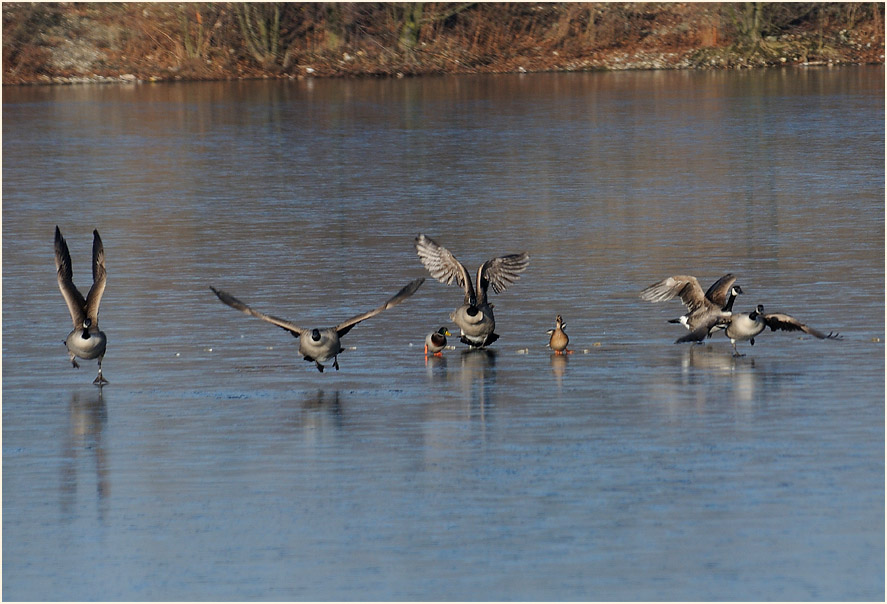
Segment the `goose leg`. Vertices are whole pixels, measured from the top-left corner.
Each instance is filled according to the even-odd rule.
[[[98,374],[96,378],[93,383],[100,387],[104,385],[110,383],[103,377],[102,370],[102,357],[100,357],[98,361]]]
[[[338,372],[339,368],[339,365],[337,359],[337,357],[334,357],[334,361],[333,365],[334,367]]]
[[[76,358],[74,354],[69,351],[69,357],[72,364],[73,368],[78,368],[80,367],[76,360]]]
[[[736,344],[735,340],[731,340],[734,350],[734,357],[743,357],[744,355],[738,352],[737,347],[736,349]]]

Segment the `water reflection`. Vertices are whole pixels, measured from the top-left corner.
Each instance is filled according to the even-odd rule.
[[[110,493],[110,481],[107,456],[102,437],[107,421],[107,411],[101,387],[87,396],[79,391],[72,392],[68,410],[68,428],[64,442],[61,469],[61,509],[66,516],[73,514],[76,508],[77,495],[81,487],[87,487],[93,483],[92,477],[87,474],[83,462],[91,461],[94,478],[97,513],[99,521],[104,521],[107,511],[107,504]]]
[[[777,592],[789,599],[870,599],[883,590],[883,547],[883,463],[883,348],[869,339],[884,336],[884,68],[854,70],[593,74],[272,83],[222,83],[128,87],[29,87],[4,90],[3,152],[4,454],[4,595],[11,599],[249,599],[269,593],[280,599],[581,599],[591,593],[606,599],[763,599]],[[407,344],[453,303],[446,287],[425,288],[409,303],[354,333],[359,347],[379,354],[348,354],[348,371],[304,374],[289,335],[268,332],[264,346],[245,346],[257,326],[228,315],[206,286],[235,282],[256,306],[322,324],[321,300],[339,300],[343,318],[425,272],[416,258],[412,237],[427,228],[451,234],[454,249],[528,249],[534,262],[517,288],[500,294],[502,339],[491,351],[448,350],[424,364]],[[747,292],[781,305],[808,291],[804,320],[850,333],[841,347],[774,337],[748,358],[735,359],[726,338],[700,346],[674,346],[676,307],[650,308],[635,293],[657,278],[677,271],[698,274],[738,273]],[[53,388],[76,378],[59,358],[57,324],[67,319],[46,260],[55,223],[85,233],[98,226],[114,258],[102,323],[113,335],[112,384],[102,393]],[[545,359],[540,335],[549,327],[553,300],[581,333],[597,333],[595,353]],[[688,216],[701,207],[731,220],[708,221],[705,237],[682,237]],[[33,385],[32,370],[48,360],[50,385]],[[72,546],[59,547],[60,506]],[[594,549],[577,547],[576,535],[594,535]],[[54,321],[20,321],[18,308]],[[814,296],[823,286],[844,296]]]
[[[459,379],[461,383],[463,396],[470,417],[478,417],[482,420],[486,419],[487,411],[495,405],[496,381],[496,367],[497,351],[493,349],[468,349],[460,352],[460,366]]]
[[[685,347],[682,358],[682,370],[685,375],[689,368],[714,371],[721,373],[732,373],[739,367],[745,366],[754,368],[754,357],[735,357],[730,349],[706,344],[690,344]]]
[[[301,406],[303,412],[301,426],[313,429],[332,425],[340,429],[343,424],[343,411],[339,390],[328,392],[319,388],[316,392],[302,399]]]
[[[702,387],[697,389],[696,402],[701,408],[708,404],[710,398],[716,398],[718,402],[728,400],[735,404],[747,405],[752,403],[760,392],[761,373],[755,370],[755,359],[751,357],[734,357],[732,350],[717,346],[702,344],[688,345],[681,358],[681,386],[685,388]],[[724,376],[731,378],[725,382]]]
[[[425,357],[425,361],[426,373],[430,381],[434,382],[446,377],[447,365],[446,350],[442,356],[427,355]]]
[[[555,377],[559,389],[562,385],[562,380],[566,372],[568,361],[568,355],[551,353],[550,356],[550,364],[552,372]]]

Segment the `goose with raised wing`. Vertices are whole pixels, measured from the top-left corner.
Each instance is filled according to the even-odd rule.
[[[500,336],[494,332],[496,326],[493,311],[493,305],[488,302],[487,296],[489,287],[496,293],[501,293],[511,284],[516,281],[529,264],[529,256],[526,252],[493,258],[485,262],[478,268],[474,285],[467,269],[451,252],[423,234],[419,234],[415,240],[415,246],[421,262],[433,277],[442,283],[449,285],[455,281],[464,291],[463,304],[454,310],[450,315],[451,320],[461,329],[460,341],[474,348],[483,348],[495,342]]]
[[[720,322],[730,316],[736,296],[743,293],[741,287],[735,284],[736,276],[730,272],[717,280],[704,293],[696,277],[689,275],[677,275],[668,277],[642,290],[640,297],[646,301],[659,302],[670,300],[675,297],[680,297],[688,312],[678,318],[669,320],[670,323],[680,323],[692,332],[702,325],[713,325],[708,335],[720,328]]]
[[[759,304],[756,309],[748,313],[734,313],[728,318],[724,320],[718,320],[718,326],[724,329],[726,337],[730,338],[734,351],[734,356],[743,356],[736,347],[736,343],[742,341],[749,341],[750,345],[754,345],[756,337],[768,327],[773,331],[800,331],[821,339],[842,339],[839,333],[831,331],[827,334],[808,326],[792,316],[781,313],[764,313],[764,306]],[[689,334],[678,339],[676,343],[696,341],[701,341],[708,336],[711,326],[702,324]]]
[[[304,360],[315,363],[318,371],[323,372],[325,363],[332,359],[334,369],[339,370],[337,356],[344,351],[341,345],[341,339],[357,324],[399,304],[411,296],[426,279],[420,278],[411,282],[380,306],[372,310],[352,317],[333,327],[325,328],[308,328],[300,327],[290,322],[255,310],[228,293],[210,286],[210,288],[223,303],[237,310],[282,328],[300,340],[298,349]]]
[[[105,255],[102,241],[97,230],[93,230],[92,265],[93,283],[85,299],[73,282],[73,274],[71,258],[68,246],[57,225],[54,242],[58,284],[70,312],[74,328],[64,341],[73,367],[80,368],[76,358],[87,360],[98,359],[98,374],[93,383],[101,387],[109,382],[102,375],[102,362],[106,351],[107,339],[105,333],[99,329],[98,318],[99,307],[106,283]]]

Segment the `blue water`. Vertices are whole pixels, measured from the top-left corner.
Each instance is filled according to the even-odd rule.
[[[3,98],[3,599],[10,600],[884,600],[884,69],[863,67],[725,72],[647,72],[358,80],[4,88]],[[744,290],[735,310],[749,311],[759,303],[845,337],[836,341],[783,332],[761,334],[737,359],[722,334],[699,346],[673,344],[684,328],[665,322],[684,312],[678,301],[653,304],[638,299],[639,290],[671,274],[695,274],[704,286],[732,271]],[[455,340],[441,358],[423,359],[422,342],[462,300],[460,291],[429,278],[412,247],[419,231],[450,249],[472,272],[492,256],[528,250],[531,266],[495,303],[499,341],[487,352],[469,352]],[[72,370],[62,343],[71,322],[56,283],[51,237],[58,224],[72,249],[75,283],[87,290],[92,228],[100,230],[107,256],[108,283],[99,317],[109,340],[103,390],[93,386],[94,361]],[[409,301],[355,327],[345,338],[340,371],[318,372],[296,354],[297,341],[285,332],[221,305],[207,286],[222,287],[262,311],[308,326],[329,326],[377,305],[419,275],[429,279]],[[574,354],[554,358],[545,345],[556,314],[564,315]]]

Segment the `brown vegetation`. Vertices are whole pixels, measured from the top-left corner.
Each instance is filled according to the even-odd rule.
[[[884,63],[884,3],[467,3],[403,2],[387,3],[3,3],[3,84],[114,79],[216,79],[272,77],[391,75],[599,69],[718,68],[807,63]]]

